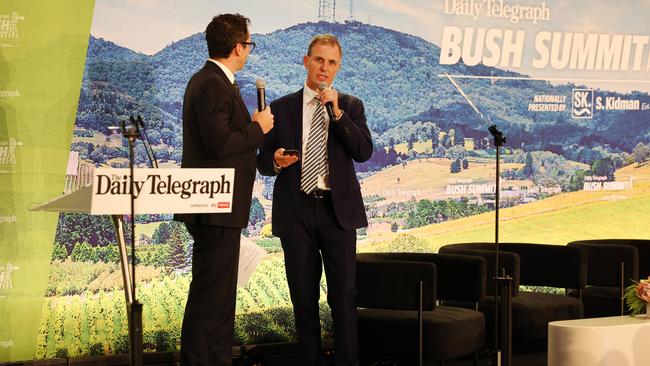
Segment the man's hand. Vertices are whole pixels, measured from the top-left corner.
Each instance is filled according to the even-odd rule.
[[[267,107],[262,111],[255,111],[252,117],[252,120],[258,123],[262,129],[263,133],[266,134],[273,128],[274,122],[274,117],[271,112],[271,108]]]
[[[329,102],[333,103],[332,104],[332,111],[334,112],[334,116],[341,116],[341,111],[338,105],[338,94],[335,89],[330,87],[331,88],[325,88],[320,91],[320,104],[324,105]]]
[[[280,148],[275,151],[274,156],[274,161],[277,166],[281,168],[284,168],[289,166],[293,164],[297,161],[299,160],[299,156],[293,155],[283,155],[283,153],[285,149],[284,148]]]

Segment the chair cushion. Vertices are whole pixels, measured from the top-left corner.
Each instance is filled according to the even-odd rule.
[[[512,331],[513,347],[517,348],[526,347],[532,341],[547,339],[548,323],[552,321],[575,319],[579,319],[583,317],[583,305],[580,299],[573,297],[560,295],[535,292],[520,291],[518,296],[512,298]],[[493,298],[488,298],[478,306],[486,317],[488,336],[490,343],[493,337],[494,311]]]
[[[573,297],[554,294],[521,291],[518,296],[514,297],[512,302],[513,308],[513,338],[543,339],[547,338],[548,328],[548,323],[554,321],[574,319],[578,319],[583,317],[583,303],[578,299]]]
[[[431,311],[425,311],[423,315],[423,352],[425,361],[452,359],[476,352],[482,349],[485,343],[485,319],[482,313],[472,310],[447,306],[440,306]],[[358,309],[360,350],[363,359],[388,359],[413,361],[417,359],[417,346],[418,332],[416,311],[403,311],[376,309]]]

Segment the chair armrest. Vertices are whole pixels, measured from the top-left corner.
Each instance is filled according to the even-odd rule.
[[[575,241],[570,243],[598,244],[601,245],[626,245],[635,247],[638,251],[639,257],[639,279],[645,279],[650,277],[650,240],[644,239],[622,239],[595,239]]]
[[[587,253],[582,248],[570,247],[563,245],[523,243],[503,243],[501,247],[504,251],[509,251],[518,254],[520,258],[521,268],[521,284],[532,286],[545,286],[561,288],[580,289],[585,288],[587,281]]]
[[[393,260],[415,262],[426,262],[435,264],[436,268],[436,298],[440,300],[446,300],[468,302],[480,302],[486,294],[487,268],[487,263],[484,258],[477,256],[458,255],[450,254],[420,253],[365,253],[358,255],[362,258],[386,259]]]
[[[569,243],[566,247],[580,247],[585,249],[587,253],[587,281],[588,285],[617,287],[621,286],[620,263],[625,263],[625,266],[623,279],[626,284],[631,280],[638,281],[639,271],[639,259],[638,250],[634,247],[626,245],[611,245],[578,243]]]
[[[482,258],[486,261],[486,296],[493,296],[495,293],[494,269],[495,269],[496,256],[493,243],[459,243],[457,244],[450,244],[443,246],[439,249],[439,253],[478,256]],[[514,281],[512,288],[512,296],[518,295],[520,280],[520,260],[518,254],[505,251],[500,251],[499,256],[499,268],[506,268],[506,274],[512,277]]]
[[[419,284],[421,280],[423,284],[423,310],[434,310],[436,298],[436,267],[433,263],[360,258],[357,258],[356,286],[357,292],[357,306],[365,308],[378,308],[396,310],[418,310]]]

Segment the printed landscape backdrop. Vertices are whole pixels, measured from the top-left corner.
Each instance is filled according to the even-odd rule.
[[[32,4],[11,0],[0,3],[0,234],[0,361],[122,353],[128,351],[126,316],[117,248],[108,217],[31,212],[28,208],[73,189],[97,167],[127,167],[127,143],[112,127],[134,114],[146,120],[150,142],[162,167],[178,167],[182,152],[182,98],[187,79],[205,63],[207,51],[202,31],[214,13],[239,12],[251,18],[252,39],[258,44],[237,79],[249,109],[255,108],[255,79],[265,78],[269,101],[300,88],[305,80],[302,59],[311,36],[327,32],[338,36],[344,49],[343,64],[334,86],[341,91],[359,96],[364,102],[375,146],[372,159],[356,166],[370,224],[358,232],[358,251],[400,251],[435,252],[443,243],[494,240],[495,150],[487,127],[494,123],[508,138],[501,162],[501,240],[559,244],[578,239],[614,237],[650,238],[650,34],[647,29],[650,1],[640,0],[614,4],[608,1],[469,0],[315,1],[290,0],[237,2],[233,1],[54,1]],[[192,242],[185,229],[163,214],[136,217],[138,297],[144,305],[144,338],[147,351],[178,350],[181,321],[190,277]],[[279,240],[271,235],[270,222],[273,178],[258,176],[242,250],[264,253],[248,281],[238,288],[236,340],[240,344],[289,341],[296,339]],[[322,282],[323,335],[332,335],[325,298],[326,282]],[[136,151],[138,166],[149,165],[142,145]]]

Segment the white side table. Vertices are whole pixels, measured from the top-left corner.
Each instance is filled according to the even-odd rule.
[[[650,365],[650,318],[641,315],[636,317],[621,316],[559,321],[550,322],[548,328],[548,366],[623,366]]]

